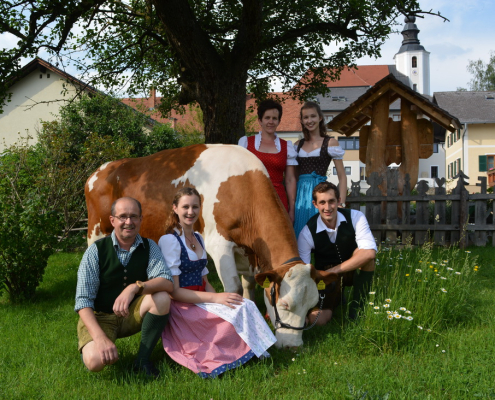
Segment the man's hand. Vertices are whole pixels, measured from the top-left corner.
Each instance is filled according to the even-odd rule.
[[[114,343],[104,334],[102,337],[94,340],[95,346],[97,352],[100,356],[102,364],[107,365],[113,364],[119,359],[117,349]]]
[[[129,306],[136,294],[139,289],[136,284],[131,284],[125,288],[117,298],[114,303],[113,308],[114,313],[118,316],[125,317],[129,316]]]

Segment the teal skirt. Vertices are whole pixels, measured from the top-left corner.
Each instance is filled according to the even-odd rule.
[[[312,203],[312,194],[313,190],[318,184],[327,180],[326,176],[321,176],[313,172],[310,174],[306,174],[300,175],[297,185],[297,193],[295,207],[295,216],[294,229],[296,234],[296,238],[298,238],[299,234],[311,217],[315,215],[318,211]]]

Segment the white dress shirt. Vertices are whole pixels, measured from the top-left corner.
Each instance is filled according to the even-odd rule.
[[[356,242],[359,249],[372,249],[377,251],[377,247],[365,215],[361,211],[351,210],[351,219],[353,227],[355,231]],[[315,247],[312,235],[307,225],[306,224],[298,236],[298,249],[300,258],[306,263],[311,263],[311,250]],[[347,221],[343,213],[337,212],[337,220],[335,229],[327,228],[319,215],[317,219],[316,233],[318,233],[325,230],[326,231],[331,242],[335,243],[339,226],[341,222]]]

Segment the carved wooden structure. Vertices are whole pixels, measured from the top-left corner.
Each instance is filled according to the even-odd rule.
[[[377,83],[328,124],[328,128],[348,136],[360,129],[360,160],[365,163],[367,176],[376,173],[383,178],[380,188],[382,196],[387,193],[387,167],[392,163],[400,164],[399,170],[398,191],[402,194],[405,183],[405,175],[410,174],[410,186],[415,187],[418,178],[419,164],[419,158],[429,158],[433,152],[433,122],[452,132],[461,127],[459,120],[397,80],[392,74],[391,74]],[[394,121],[389,118],[389,105],[399,98],[401,102],[401,121]],[[421,118],[426,115],[429,119]]]

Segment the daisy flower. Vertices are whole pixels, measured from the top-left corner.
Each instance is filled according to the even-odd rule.
[[[423,330],[423,327],[421,326],[416,326],[421,330]]]
[[[411,316],[407,316],[409,317],[405,317],[406,320],[411,321],[413,320],[413,317]]]
[[[434,262],[431,262],[431,264],[436,265],[438,263]]]
[[[380,307],[378,306],[374,306],[376,307],[372,307],[376,310],[380,309]]]
[[[391,320],[395,317],[392,315],[387,315],[387,317],[390,321]]]
[[[440,277],[440,279],[444,280],[448,279],[445,277]]]
[[[399,314],[394,314],[394,316],[396,319],[400,319],[401,317],[401,315]]]
[[[431,332],[432,330],[431,329],[427,329],[427,332]]]
[[[404,312],[407,314],[411,314],[411,311],[408,310]]]
[[[450,267],[445,268],[449,271],[452,271],[454,269]]]
[[[416,269],[415,272],[418,273],[422,273],[422,270],[420,269]]]
[[[370,295],[373,295],[377,292],[372,291],[374,292],[369,292]]]
[[[390,311],[386,311],[387,314],[390,315],[393,313]]]
[[[386,304],[387,303],[391,303],[392,300],[390,299],[385,299]]]
[[[439,289],[444,293],[447,293],[447,290],[444,288]]]
[[[461,272],[456,271],[455,274],[457,275],[461,275]]]
[[[399,310],[402,311],[406,311],[406,308],[404,307],[400,307]]]
[[[373,302],[369,302],[369,306],[370,304],[371,306],[375,304]]]
[[[383,306],[384,308],[388,308],[391,306],[388,304],[384,304]]]

